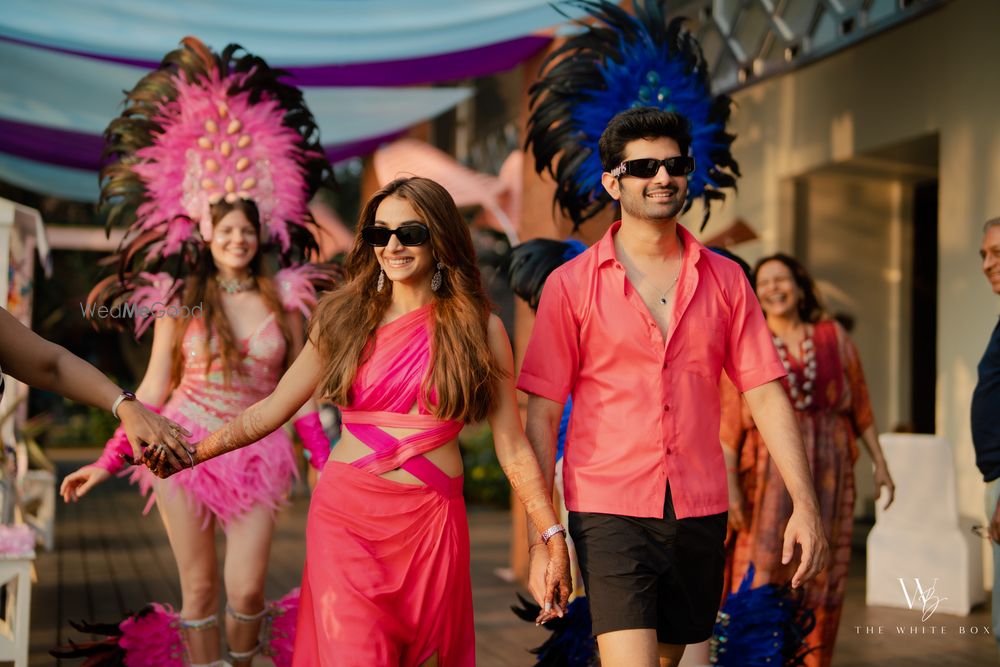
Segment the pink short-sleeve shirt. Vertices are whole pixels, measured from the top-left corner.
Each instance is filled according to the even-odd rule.
[[[685,246],[673,307],[673,326],[666,341],[615,255],[613,237],[622,223],[616,222],[598,243],[551,274],[545,285],[518,381],[519,389],[563,404],[572,395],[574,403],[566,439],[563,474],[568,510],[662,518],[667,481],[678,518],[710,515],[728,510],[725,466],[719,439],[720,415],[719,382],[723,368],[741,393],[785,375],[755,295],[739,266],[702,246],[684,227],[677,226]]]

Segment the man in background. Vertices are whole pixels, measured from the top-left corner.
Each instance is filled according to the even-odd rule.
[[[986,516],[990,518],[989,536],[992,541],[994,580],[992,598],[992,615],[993,635],[1000,649],[1000,566],[1000,488],[1000,320],[993,331],[985,352],[978,366],[978,381],[973,395],[971,409],[971,427],[977,463],[987,485],[985,497]],[[980,255],[982,259],[982,269],[994,293],[1000,295],[1000,218],[994,218],[985,223]]]

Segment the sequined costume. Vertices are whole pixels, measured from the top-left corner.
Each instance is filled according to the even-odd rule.
[[[196,442],[223,426],[246,408],[270,394],[283,373],[286,343],[273,313],[250,335],[241,341],[241,362],[231,374],[230,386],[226,386],[216,340],[210,340],[211,362],[205,353],[206,327],[201,319],[192,320],[181,346],[186,361],[182,378],[161,413],[192,432],[190,441]],[[225,526],[228,521],[260,503],[274,509],[280,505],[297,471],[290,436],[281,428],[256,443],[177,474],[166,480],[156,481],[158,490],[181,488],[206,522],[212,514]],[[150,493],[147,513],[156,499],[151,491],[157,478],[143,465],[133,469],[130,479],[139,484],[144,494]]]

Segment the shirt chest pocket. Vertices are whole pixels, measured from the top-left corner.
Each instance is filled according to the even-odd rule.
[[[681,323],[681,330],[677,332],[678,336],[670,344],[676,348],[676,358],[682,370],[695,374],[715,384],[718,380],[725,356],[728,333],[728,322],[723,318],[693,315]]]

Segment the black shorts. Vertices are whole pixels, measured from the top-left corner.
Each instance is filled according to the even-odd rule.
[[[690,644],[707,640],[711,635],[721,599],[725,562],[726,513],[676,520],[670,490],[667,486],[663,519],[580,512],[569,512],[569,530],[574,543],[589,599],[595,635],[626,629],[656,629],[659,643]]]

